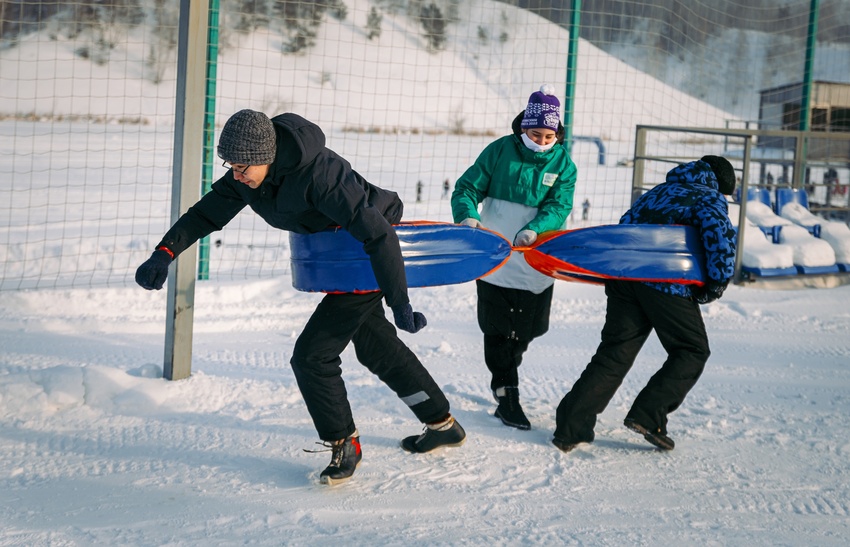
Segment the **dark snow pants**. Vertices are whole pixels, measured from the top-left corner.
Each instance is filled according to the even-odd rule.
[[[422,423],[435,422],[449,413],[449,404],[442,391],[412,351],[399,339],[395,328],[386,318],[382,302],[383,292],[373,292],[364,294],[328,294],[319,304],[295,344],[291,361],[295,377],[320,438],[328,442],[344,438],[356,430],[342,375],[340,353],[353,341],[357,359],[400,397]]]
[[[641,348],[654,328],[658,337],[668,356],[662,367],[653,375],[634,401],[627,415],[651,431],[667,434],[667,415],[675,410],[698,380],[710,355],[709,346],[704,324],[698,304],[688,299],[664,293],[642,283],[610,280],[606,285],[607,305],[606,319],[597,351],[580,377],[560,403],[557,410],[555,437],[566,443],[593,442],[597,415],[605,409],[633,364]]]
[[[532,340],[547,332],[553,293],[553,285],[539,294],[524,290],[501,287],[479,280],[477,284],[478,304],[478,323],[484,335],[484,355],[485,363],[491,373],[491,389],[518,386],[518,368],[522,362],[522,357]]]

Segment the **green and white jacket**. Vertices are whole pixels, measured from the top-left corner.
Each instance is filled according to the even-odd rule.
[[[451,200],[454,222],[459,223],[468,218],[478,219],[484,227],[497,232],[512,242],[519,231],[527,229],[539,234],[565,228],[566,220],[572,209],[577,170],[565,148],[560,142],[545,152],[533,152],[523,144],[516,126],[513,134],[502,137],[487,146],[475,161],[457,181]],[[554,283],[554,279],[539,273],[528,265],[522,256],[515,252],[506,264],[483,280],[498,286],[527,290],[539,294]]]

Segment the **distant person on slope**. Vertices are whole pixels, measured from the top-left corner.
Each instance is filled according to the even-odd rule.
[[[222,130],[217,151],[229,169],[203,198],[182,215],[160,241],[151,257],[136,271],[136,282],[146,289],[162,289],[171,261],[199,239],[223,227],[247,205],[273,227],[298,233],[315,233],[332,226],[341,226],[364,245],[381,290],[363,294],[328,294],[322,300],[295,343],[291,359],[294,375],[320,438],[332,452],[331,463],[319,476],[322,483],[331,484],[349,479],[362,458],[360,442],[341,374],[341,353],[351,341],[359,361],[384,382],[403,400],[426,427],[421,435],[404,438],[401,446],[409,452],[424,453],[442,446],[456,446],[465,442],[465,432],[450,414],[446,396],[411,350],[398,338],[396,330],[386,319],[381,300],[386,299],[397,327],[413,334],[426,326],[426,318],[411,307],[398,237],[391,225],[402,219],[403,205],[397,194],[374,186],[353,170],[348,162],[325,146],[325,136],[318,126],[291,112],[269,119],[265,114],[247,109],[232,115]]]
[[[729,218],[726,196],[734,193],[736,182],[734,169],[725,158],[705,155],[701,160],[680,165],[669,171],[664,182],[641,196],[620,219],[620,224],[671,224],[696,226],[704,248],[708,281],[701,287],[675,283],[650,283],[616,280],[606,281],[607,309],[600,345],[584,371],[558,406],[553,443],[564,452],[571,451],[579,443],[592,443],[597,416],[606,408],[632,366],[640,350],[653,329],[668,355],[664,363],[634,400],[624,422],[626,427],[644,436],[645,440],[663,450],[673,450],[674,442],[667,434],[667,416],[678,408],[699,378],[710,355],[708,340],[699,305],[709,303],[721,297],[733,274],[736,248],[736,233]]]
[[[564,228],[572,208],[577,171],[563,143],[565,133],[559,115],[560,104],[551,86],[545,85],[530,95],[526,109],[513,120],[511,133],[488,145],[476,160],[457,181],[451,200],[454,222],[473,227],[484,227],[502,234],[519,247],[532,245],[540,233]],[[493,273],[476,282],[478,298],[478,323],[484,335],[484,361],[492,375],[490,387],[498,405],[495,414],[505,425],[523,430],[531,427],[519,401],[519,383],[518,368],[531,341],[548,331],[554,279],[532,269],[519,253],[513,253],[508,262]]]

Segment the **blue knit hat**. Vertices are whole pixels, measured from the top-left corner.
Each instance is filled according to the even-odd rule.
[[[548,84],[543,84],[539,91],[532,93],[528,101],[521,124],[521,130],[540,128],[550,129],[557,132],[560,120],[560,103],[558,99],[554,94],[554,87]]]

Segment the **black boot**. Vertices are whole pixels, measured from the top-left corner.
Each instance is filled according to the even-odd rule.
[[[320,481],[324,484],[333,485],[350,479],[362,459],[362,452],[358,434],[355,430],[354,434],[339,441],[326,444],[332,449],[332,456],[331,461],[327,468],[320,474]]]
[[[659,431],[654,432],[645,427],[632,418],[626,418],[624,421],[624,425],[629,429],[642,435],[646,441],[662,450],[673,450],[675,446],[674,440]]]
[[[566,453],[572,451],[577,445],[577,443],[569,443],[561,440],[556,437],[552,439],[552,443],[560,450]]]
[[[425,453],[440,447],[453,447],[462,445],[465,442],[466,434],[464,430],[454,418],[450,416],[446,421],[440,424],[430,424],[426,426],[424,432],[417,436],[410,436],[403,439],[401,445],[404,450],[414,453]]]
[[[494,395],[498,402],[498,406],[495,412],[495,416],[499,418],[505,425],[522,430],[528,430],[532,427],[524,413],[519,401],[518,387],[503,387],[494,390]]]

